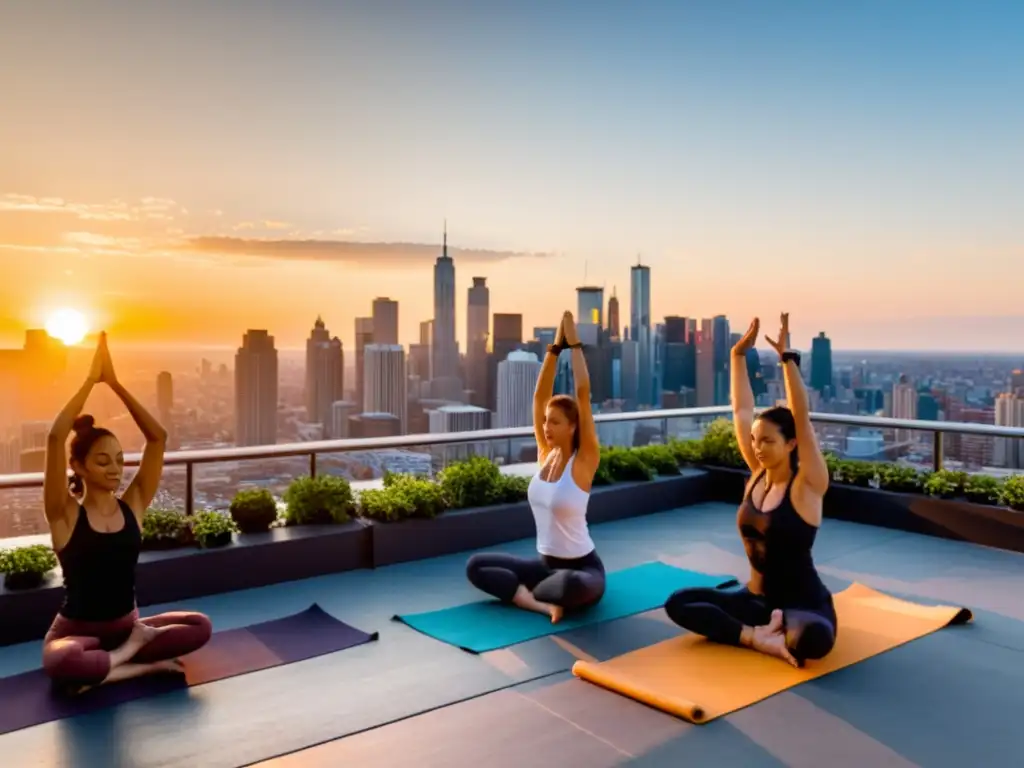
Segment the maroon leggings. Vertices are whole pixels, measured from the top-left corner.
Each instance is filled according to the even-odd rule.
[[[70,620],[58,614],[44,639],[43,656],[43,667],[49,677],[59,682],[83,685],[94,685],[103,682],[109,673],[111,666],[109,651],[116,649],[127,640],[136,621],[140,621],[137,610],[116,620],[100,622]],[[131,659],[131,663],[148,663],[180,657],[195,651],[208,643],[212,633],[212,623],[204,614],[192,612],[170,612],[141,619],[142,623],[156,627],[170,627],[145,646]]]

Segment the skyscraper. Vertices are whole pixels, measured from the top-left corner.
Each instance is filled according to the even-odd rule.
[[[166,428],[168,424],[173,406],[174,399],[173,394],[173,382],[171,372],[163,371],[158,374],[156,383],[157,399],[157,407],[160,418]]]
[[[479,406],[486,405],[489,388],[487,360],[487,350],[490,320],[489,291],[484,277],[473,277],[473,285],[468,289],[467,308],[466,359],[467,380],[467,388],[473,391],[472,403]]]
[[[612,341],[616,341],[620,340],[620,309],[615,287],[613,285],[613,292],[608,302],[608,307],[607,328],[609,337]]]
[[[364,389],[366,401],[364,408],[365,413],[385,413],[393,415],[399,420],[401,433],[405,433],[407,422],[407,393],[404,349],[398,345],[388,345],[370,344],[365,347],[365,378]]]
[[[654,371],[654,355],[650,316],[650,267],[640,264],[639,259],[637,264],[631,267],[630,338],[638,343],[637,355],[638,389],[636,396],[638,406],[649,406],[656,402]],[[627,398],[632,396],[626,393]]]
[[[344,358],[341,340],[336,337],[332,338],[321,317],[318,317],[306,343],[306,372],[305,379],[307,420],[322,425],[325,438],[341,437],[333,432],[332,406],[335,402],[344,400]]]
[[[379,297],[374,300],[372,305],[373,327],[373,341],[377,344],[395,345],[399,343],[398,333],[399,321],[398,302],[386,297]]]
[[[265,330],[248,330],[243,337],[242,346],[237,350],[235,358],[235,443],[239,446],[268,445],[275,444],[277,437],[278,369],[278,354],[274,344],[274,338]]]
[[[713,405],[727,405],[729,401],[730,382],[731,336],[727,317],[723,315],[713,317],[712,331],[713,335],[714,377],[714,400]]]
[[[917,407],[918,395],[915,387],[908,382],[906,375],[901,374],[893,387],[892,398],[892,417],[896,419],[912,420],[917,418]],[[895,442],[904,443],[913,439],[914,434],[912,430],[896,429],[895,434]]]
[[[364,352],[365,346],[373,342],[373,319],[366,317],[356,317],[355,322],[355,378],[355,404],[361,411],[365,405],[364,383],[365,379],[364,370]]]
[[[506,359],[497,364],[497,428],[506,428],[529,426],[532,422],[533,397],[540,371],[541,365],[536,355],[525,351],[518,350],[510,353]]]
[[[706,318],[701,320],[695,344],[696,350],[696,399],[698,407],[709,407],[715,405],[716,382],[715,369],[714,320]]]
[[[824,332],[820,332],[812,341],[811,378],[811,387],[820,393],[834,395],[835,391],[833,384],[833,371],[831,342]]]
[[[455,315],[455,269],[453,260],[447,254],[447,234],[445,226],[442,253],[435,262],[434,273],[434,313],[432,333],[432,379],[452,379],[458,377],[458,354],[456,342]]]
[[[603,289],[595,286],[582,286],[577,288],[578,303],[576,320],[577,324],[583,324],[596,325],[599,329],[603,328]]]

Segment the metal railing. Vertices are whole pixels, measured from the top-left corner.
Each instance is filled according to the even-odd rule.
[[[317,470],[317,456],[321,454],[486,442],[533,437],[533,427],[518,427],[463,432],[418,434],[387,437],[344,439],[218,449],[173,451],[165,454],[164,466],[185,466],[185,513],[190,514],[193,508],[194,470],[196,465],[264,459],[308,457],[310,475],[315,477]],[[930,432],[933,436],[933,470],[941,469],[943,465],[943,434],[949,434],[1024,439],[1024,428],[995,426],[963,422],[931,421],[825,413],[811,413],[812,423],[864,428]],[[597,424],[640,421],[663,421],[662,434],[668,434],[667,421],[675,419],[696,419],[731,416],[733,410],[728,406],[652,410],[595,414]],[[42,472],[5,475],[0,475],[0,490],[42,487],[43,476]],[[125,466],[137,466],[141,458],[141,452],[125,455]]]

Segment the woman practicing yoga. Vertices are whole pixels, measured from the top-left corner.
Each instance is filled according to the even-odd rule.
[[[801,667],[806,659],[820,659],[830,652],[836,639],[837,623],[832,597],[817,573],[811,551],[822,517],[822,500],[829,483],[829,473],[810,421],[807,395],[799,369],[799,354],[786,350],[789,339],[788,314],[782,314],[779,340],[766,339],[780,356],[789,407],[769,408],[753,419],[754,401],[745,359],[747,351],[754,347],[760,324],[756,317],[743,338],[733,347],[731,381],[734,422],[739,449],[752,472],[738,515],[738,525],[752,569],[747,587],[733,591],[700,588],[682,589],[673,594],[664,606],[669,617],[680,626],[716,642],[746,646]]]
[[[158,672],[183,672],[178,658],[200,648],[209,640],[212,630],[210,620],[202,614],[177,611],[139,620],[135,599],[135,570],[140,550],[142,519],[156,493],[161,478],[166,440],[166,430],[117,382],[104,333],[100,339],[88,378],[56,418],[48,437],[44,483],[44,507],[54,548],[63,570],[65,599],[44,640],[43,666],[48,675],[70,692],[80,692],[92,686]],[[119,442],[109,431],[95,426],[91,416],[78,416],[95,384],[105,382],[122,400],[147,440],[139,469],[121,498],[116,495],[122,481],[124,457]],[[64,446],[70,430],[76,431],[70,447],[70,494]]]
[[[598,602],[605,592],[605,569],[589,533],[586,516],[591,486],[600,460],[600,447],[591,411],[589,376],[572,314],[565,312],[553,345],[549,346],[534,393],[534,431],[537,444],[539,469],[530,482],[528,496],[536,523],[539,558],[524,558],[503,554],[476,554],[467,563],[467,579],[479,589],[517,607],[549,615],[553,623],[560,621],[564,612],[586,608]],[[565,348],[572,348],[572,367],[576,396],[552,396],[559,354]]]

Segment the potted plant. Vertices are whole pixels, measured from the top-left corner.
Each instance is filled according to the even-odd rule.
[[[1002,485],[1000,493],[1000,502],[1005,506],[1016,511],[1024,511],[1024,475],[1015,475],[1006,479]]]
[[[39,588],[48,573],[58,566],[58,561],[54,552],[49,546],[39,544],[0,550],[0,572],[4,573],[4,586],[12,590]]]
[[[501,475],[499,468],[491,461],[483,457],[474,457],[451,464],[439,473],[438,480],[446,506],[451,509],[463,509],[487,506],[495,502],[496,491]]]
[[[227,514],[213,510],[205,510],[192,515],[190,522],[191,531],[197,545],[204,549],[221,547],[225,546],[231,542],[233,533],[237,530],[234,520]]]
[[[923,487],[925,492],[930,496],[943,499],[954,499],[963,494],[967,475],[963,472],[943,469],[933,473],[926,480]]]
[[[667,445],[652,444],[635,448],[631,451],[642,463],[646,465],[657,474],[663,476],[680,474],[679,462],[672,448]]]
[[[963,485],[964,494],[968,500],[974,503],[988,505],[1001,505],[1002,481],[990,475],[969,475]]]
[[[272,494],[267,489],[246,489],[238,492],[231,501],[229,511],[232,519],[241,533],[255,533],[266,532],[277,519],[278,513],[276,502]]]
[[[184,546],[189,543],[190,532],[187,520],[185,516],[173,510],[159,509],[148,509],[143,518],[142,533],[142,549],[153,550],[171,549]]]
[[[292,481],[285,493],[284,498],[287,505],[286,525],[340,524],[350,520],[355,511],[355,503],[350,484],[344,478],[327,475],[319,475],[315,477],[303,476]]]
[[[364,491],[360,494],[360,514],[365,518],[381,522],[393,522],[413,518],[432,518],[444,511],[445,506],[440,486],[431,480],[410,475],[389,475],[385,477],[385,486],[381,489],[372,489]]]

